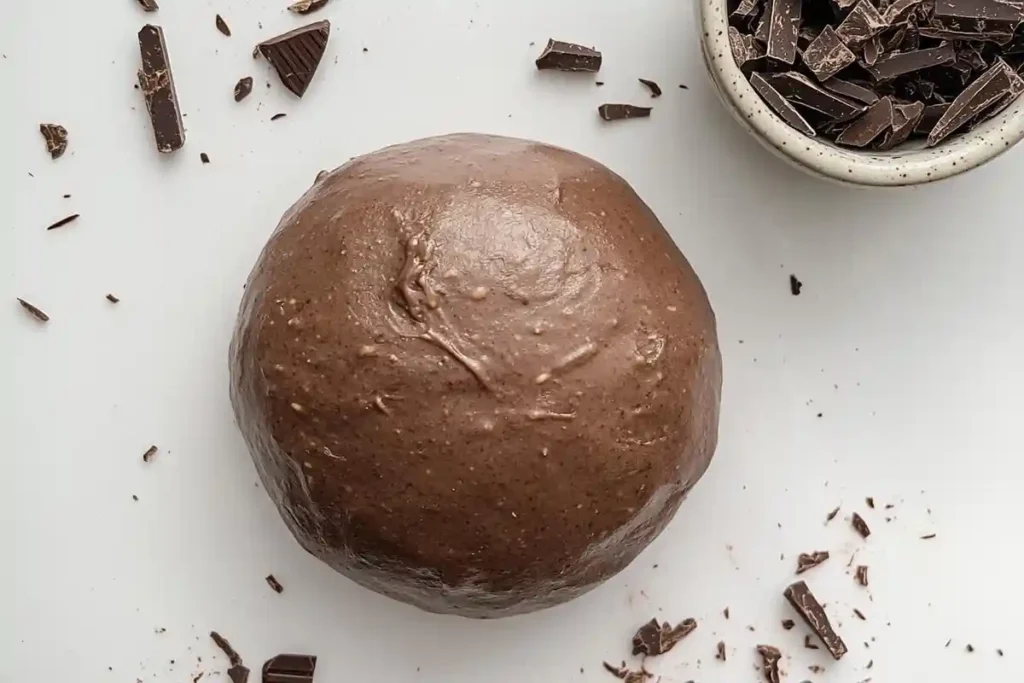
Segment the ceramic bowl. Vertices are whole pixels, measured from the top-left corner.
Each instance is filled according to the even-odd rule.
[[[699,28],[704,62],[722,102],[736,120],[770,150],[785,160],[814,175],[849,184],[869,186],[907,186],[933,182],[954,176],[986,163],[1009,149],[1024,137],[1024,94],[997,116],[964,134],[953,137],[933,148],[925,148],[922,141],[912,141],[887,152],[863,151],[841,148],[821,139],[809,138],[790,127],[765,104],[736,65],[729,44],[726,0],[699,0]]]

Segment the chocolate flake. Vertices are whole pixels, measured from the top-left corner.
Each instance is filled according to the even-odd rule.
[[[266,661],[262,669],[262,683],[312,683],[318,657],[312,655],[290,654],[280,654]]]
[[[329,0],[299,0],[288,6],[288,10],[298,14],[305,15],[317,11],[326,5]]]
[[[185,134],[162,27],[147,24],[139,31],[138,36],[142,61],[142,68],[138,73],[138,81],[144,96],[151,121],[158,151],[162,153],[170,153],[182,147],[185,141]]]
[[[147,12],[153,12],[158,11],[159,7],[156,0],[138,0],[139,5]]]
[[[204,164],[208,164],[210,161],[208,154],[204,152],[203,151],[200,155],[201,162]]]
[[[924,112],[925,106],[922,102],[914,102],[909,104],[895,104],[893,110],[893,122],[891,130],[886,132],[881,142],[875,147],[879,150],[888,150],[906,141],[912,133]],[[869,507],[874,507],[872,499],[868,498]]]
[[[41,322],[47,322],[51,319],[46,313],[39,308],[25,300],[20,298],[16,298],[20,305],[34,317]]]
[[[276,121],[288,115],[285,113],[277,113],[270,118],[271,121]]]
[[[826,25],[821,32],[810,44],[802,55],[803,61],[820,82],[834,76],[840,71],[856,61],[856,56],[839,37],[834,29]]]
[[[63,155],[67,148],[68,134],[66,128],[59,124],[43,123],[39,125],[40,131],[44,138],[46,143],[46,151],[50,154],[52,159],[56,159]]]
[[[824,644],[834,659],[838,660],[848,652],[847,647],[839,635],[834,631],[828,618],[821,605],[803,580],[790,585],[783,594],[793,607]]]
[[[283,593],[284,588],[280,582],[276,578],[273,574],[269,574],[265,579],[267,583],[275,592],[279,594]]]
[[[935,125],[928,136],[927,145],[934,146],[956,131],[997,102],[1009,95],[1018,96],[1024,89],[1024,80],[1003,59],[997,59],[991,68],[969,85],[964,91],[959,94]]]
[[[246,683],[249,675],[249,669],[243,665],[241,658],[228,641],[215,631],[210,631],[210,637],[214,642],[224,653],[228,658],[231,665],[227,672],[228,676],[233,683]]]
[[[865,65],[865,69],[876,81],[881,82],[889,81],[906,74],[953,62],[956,57],[953,45],[948,43],[937,47],[899,53],[895,53],[879,57],[873,65]]]
[[[326,49],[330,31],[330,23],[326,19],[293,30],[260,43],[256,47],[256,51],[264,56],[278,74],[285,87],[294,94],[301,98],[311,83]]]
[[[863,587],[867,587],[869,585],[868,574],[869,567],[864,565],[860,565],[856,568],[855,575],[855,579],[857,583]]]
[[[870,0],[860,0],[835,30],[840,39],[851,49],[858,49],[886,28],[888,24]]]
[[[858,513],[854,512],[851,518],[851,523],[856,532],[866,539],[871,535],[870,529],[865,521]],[[883,100],[888,100],[888,98],[883,98]]]
[[[795,626],[795,621],[791,619],[784,619],[781,623],[783,629],[789,631],[787,630],[792,630]]]
[[[972,653],[974,652],[974,648],[972,644],[968,643],[965,648],[968,653]]]
[[[111,293],[105,294],[105,298],[112,303],[119,303],[120,299],[116,296]]]
[[[142,456],[142,460],[147,463],[151,461],[153,457],[157,454],[158,450],[157,446],[151,445],[145,452]]]
[[[772,0],[770,8],[766,10],[768,27],[767,28],[766,53],[768,57],[790,65],[794,64],[796,58],[798,33],[801,17],[802,0]]]
[[[598,112],[601,118],[606,121],[613,121],[636,118],[645,118],[650,116],[652,108],[638,106],[627,104],[603,104],[598,107]]]
[[[215,18],[215,25],[218,30],[224,35],[230,37],[231,35],[231,31],[225,20],[224,20],[220,14],[217,14]]]
[[[730,617],[730,609],[731,608],[727,607],[723,609],[723,614],[724,618],[728,620]]]
[[[791,274],[789,277],[789,282],[791,294],[794,296],[800,295],[802,288],[803,284],[795,275]],[[825,555],[825,559],[827,559],[827,552]]]
[[[815,137],[816,133],[812,127],[786,98],[758,73],[753,73],[750,78],[750,83],[772,109],[789,125],[800,132],[810,137]]]
[[[662,90],[660,86],[654,81],[649,79],[639,78],[638,81],[650,90],[652,98],[658,97],[662,95]]]
[[[854,615],[858,617],[859,619],[864,620],[866,621],[866,617],[860,609],[854,608],[853,611]]]
[[[796,574],[801,574],[823,563],[829,559],[830,555],[828,551],[816,551],[812,553],[801,553],[798,558],[798,564]]]
[[[736,27],[730,26],[728,29],[728,35],[731,51],[737,64],[741,69],[758,60],[764,57],[765,53],[759,42],[752,36],[741,33]]]
[[[638,655],[657,656],[665,653],[672,649],[679,641],[694,631],[697,627],[697,622],[691,618],[685,619],[675,627],[666,622],[659,625],[658,620],[653,618],[637,630],[632,640],[633,646],[632,655]]]
[[[818,645],[814,643],[810,634],[806,634],[804,640],[804,645],[805,649],[816,650],[820,649]]]
[[[826,517],[826,524],[832,521],[838,514],[840,510],[840,506],[838,506],[831,511],[830,511]]]
[[[576,44],[549,39],[547,44],[542,53],[535,61],[538,70],[556,69],[562,71],[595,73],[599,71],[602,64],[602,53],[594,49]]]
[[[46,229],[47,231],[56,229],[68,224],[79,218],[80,214],[76,213],[61,219],[50,225]]]
[[[1020,0],[934,0],[933,18],[937,19],[970,20],[979,20],[983,22],[1000,21],[1018,25],[1024,21],[1024,3]]]
[[[762,656],[763,668],[763,672],[765,679],[769,683],[780,683],[781,677],[779,667],[779,663],[781,659],[781,651],[776,647],[765,645],[757,645],[757,652]]]
[[[234,98],[236,102],[239,102],[246,98],[252,92],[253,84],[253,78],[248,76],[239,79],[234,88]]]
[[[847,120],[859,114],[865,110],[863,106],[834,94],[824,89],[799,72],[791,71],[786,73],[766,74],[765,79],[791,103],[820,113],[833,120]]]
[[[875,503],[874,498],[869,496],[865,499],[866,503],[869,508],[874,509],[875,507]]]
[[[930,534],[924,535],[919,538],[922,540],[930,540],[935,538],[936,536],[935,532]]]
[[[718,641],[716,648],[716,659],[724,662],[727,661],[727,657],[726,644],[722,641]]]
[[[618,668],[606,662],[602,662],[603,666],[608,672],[621,679],[626,683],[642,683],[647,679],[651,678],[653,675],[642,668],[640,671],[634,671],[627,668],[624,661]]]

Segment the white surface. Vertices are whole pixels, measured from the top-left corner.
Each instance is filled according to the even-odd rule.
[[[613,682],[600,663],[627,658],[631,631],[646,619],[697,617],[700,629],[669,654],[648,663],[667,682],[756,682],[754,646],[764,641],[784,648],[789,681],[1010,681],[1024,671],[1024,596],[1019,577],[1024,387],[1024,232],[1019,212],[1024,152],[1013,152],[962,178],[913,192],[862,193],[814,181],[769,156],[722,111],[702,70],[691,7],[685,2],[596,0],[333,2],[323,13],[335,26],[324,63],[305,99],[296,102],[249,52],[257,40],[300,24],[276,2],[166,3],[157,15],[144,15],[131,0],[104,2],[7,3],[0,33],[2,164],[0,168],[0,429],[4,435],[2,614],[2,681],[151,682],[225,681],[225,662],[205,635],[215,628],[230,638],[253,669],[281,650],[319,654],[318,683],[360,680],[439,683]],[[262,489],[232,420],[227,393],[226,351],[243,280],[275,221],[321,170],[394,141],[461,129],[536,137],[592,155],[625,176],[658,213],[703,277],[717,312],[726,371],[720,447],[714,463],[666,533],[625,572],[582,599],[550,611],[491,623],[425,615],[357,588],[299,550]],[[138,61],[135,32],[149,18],[164,25],[188,128],[188,145],[171,157],[158,157],[134,75]],[[852,653],[839,664],[802,647],[803,626],[784,633],[779,620],[793,615],[781,597],[800,551],[830,549],[834,559],[806,576],[841,626]],[[548,36],[595,44],[606,53],[600,89],[588,77],[535,72],[532,61]],[[603,101],[648,102],[640,77],[656,78],[666,89],[650,120],[601,125],[594,108]],[[36,127],[40,121],[62,122],[72,137],[66,157],[50,162]],[[871,589],[856,588],[846,564],[854,551],[871,569]],[[16,295],[41,305],[53,318],[42,327],[17,306]],[[239,105],[230,96],[237,78],[255,75],[255,95]],[[876,532],[863,543],[845,521],[857,508]],[[71,211],[83,217],[57,232],[42,228]],[[223,13],[235,34],[227,39],[214,30],[214,12]],[[271,592],[262,578],[272,571],[286,587],[283,596]],[[790,272],[806,283],[799,298],[789,294]],[[139,457],[152,442],[162,450],[148,466]],[[719,639],[729,644],[726,664],[712,657]],[[844,513],[826,528],[825,512],[841,503]],[[865,510],[868,494],[893,511]]]

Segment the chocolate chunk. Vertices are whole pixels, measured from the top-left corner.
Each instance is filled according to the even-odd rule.
[[[791,103],[820,113],[833,120],[840,121],[847,120],[864,111],[865,107],[828,91],[813,82],[801,73],[792,71],[778,74],[765,74],[765,79],[776,90]]]
[[[45,140],[46,146],[46,151],[50,154],[52,159],[56,159],[63,155],[67,148],[68,134],[66,129],[63,125],[44,123],[39,125],[40,131]]]
[[[228,658],[230,663],[233,665],[239,665],[243,662],[240,656],[227,640],[216,631],[211,631],[210,636],[219,649],[221,649]]]
[[[888,25],[870,0],[860,0],[835,30],[840,39],[851,49],[857,49],[863,46],[868,40],[877,35]]]
[[[311,83],[326,49],[330,31],[330,23],[326,19],[293,30],[260,43],[256,47],[256,51],[264,56],[275,70],[286,88],[294,94],[301,98]]]
[[[826,80],[856,61],[856,57],[830,26],[825,26],[821,32],[810,44],[802,55],[803,62],[820,81]]]
[[[763,672],[765,679],[769,683],[780,683],[781,678],[779,668],[779,663],[781,659],[781,651],[776,647],[765,645],[757,645],[757,652],[762,656],[763,668]]]
[[[877,94],[867,88],[852,82],[834,77],[821,82],[821,85],[828,90],[854,101],[867,105],[875,104],[879,98]]]
[[[285,113],[278,113],[273,115],[270,119],[272,121],[276,121],[288,115]]]
[[[761,74],[755,73],[750,76],[750,83],[766,102],[785,122],[798,131],[810,137],[815,137],[816,133],[812,126],[801,115],[781,94],[767,82]]]
[[[767,44],[766,53],[768,57],[790,65],[794,64],[797,52],[797,40],[801,17],[802,0],[772,0],[770,7],[766,12],[767,16]]]
[[[789,586],[784,593],[786,598],[798,613],[819,638],[833,657],[837,661],[848,651],[845,644],[837,633],[833,629],[825,612],[804,581],[799,581]]]
[[[208,164],[210,161],[208,154],[204,152],[203,151],[200,155],[201,162],[204,164]]]
[[[253,77],[242,77],[236,84],[234,88],[234,98],[236,102],[239,102],[247,97],[252,92],[253,84]]]
[[[801,292],[803,284],[796,276],[791,274],[789,277],[790,291],[793,296],[798,296]]]
[[[142,456],[142,460],[147,463],[151,461],[153,457],[158,453],[158,449],[155,445],[151,445],[144,453]]]
[[[573,72],[588,72],[595,73],[599,71],[602,63],[602,54],[595,49],[576,44],[550,39],[542,53],[535,61],[538,70],[554,69]]]
[[[818,566],[828,560],[830,556],[829,552],[825,551],[816,551],[812,553],[801,553],[798,558],[798,564],[796,572],[798,575]]]
[[[865,69],[877,82],[885,82],[896,78],[902,75],[953,62],[957,56],[952,44],[945,44],[938,47],[925,49],[909,52],[880,56],[873,65],[866,64]]]
[[[34,317],[41,322],[47,322],[51,319],[46,313],[39,308],[25,300],[20,298],[16,298],[20,305]]]
[[[950,105],[928,135],[927,146],[934,146],[993,105],[1009,95],[1016,97],[1024,90],[1024,79],[1019,75],[1001,59],[997,59],[992,67],[968,86]]]
[[[863,564],[859,564],[855,573],[854,574],[854,579],[862,586],[867,587],[867,566]]]
[[[795,622],[791,619],[784,619],[781,623],[783,629],[788,631],[795,627]]]
[[[288,11],[289,10],[298,14],[305,15],[317,11],[326,5],[329,0],[299,0],[288,6]]]
[[[893,121],[891,129],[885,135],[875,149],[882,150],[889,150],[906,141],[912,133],[924,112],[925,106],[922,102],[915,102],[908,104],[896,104],[893,108]],[[872,499],[868,498],[869,507],[874,507]]]
[[[1007,22],[1015,25],[1024,22],[1024,1],[1018,0],[934,0],[934,8],[932,16],[934,20],[952,19],[961,20],[980,20],[986,22],[996,21]]]
[[[161,27],[147,24],[138,32],[138,37],[142,61],[142,68],[138,73],[138,79],[150,117],[158,150],[162,153],[170,153],[182,147],[185,141],[185,133],[163,32]]]
[[[728,660],[727,659],[726,644],[722,641],[718,641],[716,648],[716,659],[724,662]]]
[[[728,29],[728,35],[731,51],[738,66],[742,69],[750,63],[765,57],[765,53],[759,42],[751,35],[742,34],[736,27],[730,26]]]
[[[869,66],[874,66],[877,62],[884,49],[879,35],[874,35],[864,45],[862,50],[863,64]]]
[[[153,12],[158,10],[159,8],[156,0],[138,0],[139,5],[147,12]]]
[[[635,118],[645,118],[650,116],[652,108],[636,106],[628,104],[603,104],[598,107],[598,112],[601,118],[606,121],[612,121]]]
[[[654,81],[649,79],[639,78],[639,82],[649,89],[651,93],[652,98],[658,97],[662,95],[662,90],[660,86]]]
[[[924,0],[895,0],[886,7],[883,16],[885,23],[890,26],[895,26],[907,20],[910,16],[922,2]]]
[[[915,128],[914,134],[927,135],[934,129],[935,124],[939,121],[950,105],[950,103],[940,103],[926,106],[922,116]]]
[[[686,619],[674,627],[666,622],[659,625],[658,620],[653,618],[637,630],[632,640],[634,656],[639,655],[657,656],[669,651],[682,639],[694,631],[697,627],[697,622],[691,618]]]
[[[56,229],[68,224],[77,219],[81,215],[76,213],[61,219],[50,225],[46,229],[47,231]]]
[[[110,293],[108,293],[105,298],[112,303],[117,303],[121,300],[118,297]]]
[[[865,521],[858,513],[854,512],[851,517],[851,524],[856,532],[861,535],[865,539],[869,537],[871,533],[870,529]],[[882,99],[888,99],[887,97]],[[891,122],[891,115],[890,120]]]
[[[269,659],[262,667],[262,683],[312,683],[317,661],[317,656],[294,654],[281,654]]]
[[[230,29],[221,15],[217,14],[215,18],[215,26],[223,35],[231,37],[231,31]]]
[[[274,575],[270,574],[265,579],[267,583],[273,590],[279,594],[283,592],[284,589],[282,585],[276,578]]]
[[[227,672],[228,677],[232,683],[247,683],[250,671],[248,668],[241,664],[237,664],[230,667]]]

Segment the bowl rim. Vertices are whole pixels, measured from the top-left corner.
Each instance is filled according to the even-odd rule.
[[[763,102],[736,64],[728,42],[727,0],[700,0],[700,38],[705,64],[725,104],[742,124],[773,150],[804,169],[840,182],[873,186],[901,186],[934,182],[961,174],[994,159],[1024,139],[1024,95],[1020,96],[1003,112],[969,132],[934,148],[898,149],[888,153],[860,151],[841,148],[804,135],[789,126]]]

